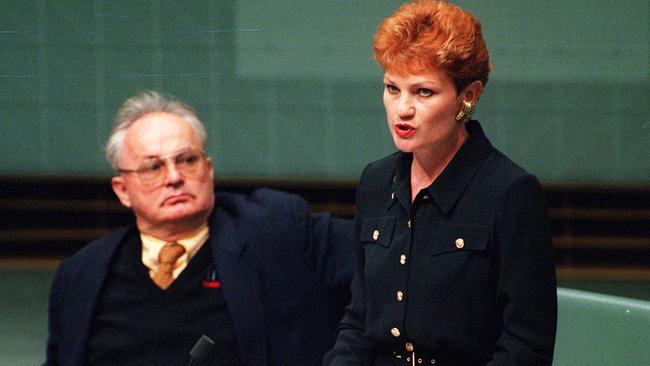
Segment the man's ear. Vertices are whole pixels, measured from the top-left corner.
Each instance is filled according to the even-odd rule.
[[[118,198],[125,207],[129,208],[131,207],[131,203],[124,180],[123,176],[117,175],[119,176],[114,176],[111,180],[111,185],[114,192]]]
[[[211,180],[214,180],[214,168],[213,166],[211,157],[207,157],[206,159],[206,163],[208,166],[210,177]]]

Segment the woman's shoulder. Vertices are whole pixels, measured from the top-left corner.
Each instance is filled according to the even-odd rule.
[[[372,162],[367,165],[364,170],[362,174],[362,179],[369,177],[378,178],[384,175],[392,177],[393,176],[399,160],[403,158],[404,153],[397,151],[381,159]]]
[[[373,201],[378,197],[388,197],[389,193],[393,190],[394,178],[398,169],[400,159],[402,159],[404,154],[399,151],[388,156],[370,163],[365,168],[360,178],[357,193],[357,202],[366,202]]]
[[[482,170],[489,173],[492,176],[506,182],[516,181],[525,177],[534,178],[535,176],[523,167],[496,148],[493,148],[491,154],[490,153],[483,165]]]
[[[474,178],[474,182],[480,182],[481,190],[485,192],[490,192],[492,196],[504,198],[511,195],[516,191],[525,191],[531,194],[541,194],[541,184],[536,176],[498,150],[493,149]]]

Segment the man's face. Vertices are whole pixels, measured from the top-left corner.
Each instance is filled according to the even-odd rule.
[[[112,183],[113,189],[122,203],[134,211],[138,227],[141,232],[154,235],[162,230],[176,232],[192,230],[203,224],[212,211],[214,202],[213,179],[213,169],[210,158],[201,158],[195,171],[191,176],[182,172],[175,160],[176,155],[188,149],[204,151],[200,139],[188,123],[178,116],[168,113],[156,112],[145,115],[132,124],[126,132],[123,146],[120,152],[118,165],[121,169],[134,170],[150,165],[153,160],[160,158],[164,163],[161,178],[154,182],[143,182],[138,173],[132,172],[123,173],[113,178]]]

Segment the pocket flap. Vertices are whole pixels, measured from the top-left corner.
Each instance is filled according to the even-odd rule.
[[[436,226],[431,234],[435,239],[435,243],[429,247],[428,254],[432,255],[436,255],[449,252],[470,251],[482,251],[486,249],[489,241],[490,228],[486,226],[463,224],[443,223]]]
[[[390,245],[395,224],[395,216],[386,216],[384,217],[370,217],[362,219],[362,226],[359,241],[365,242],[376,243],[385,247]]]

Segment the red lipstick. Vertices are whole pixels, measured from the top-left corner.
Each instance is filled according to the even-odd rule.
[[[396,134],[401,138],[406,138],[410,137],[415,131],[417,129],[413,126],[409,124],[403,123],[399,123],[394,125],[394,129]]]

